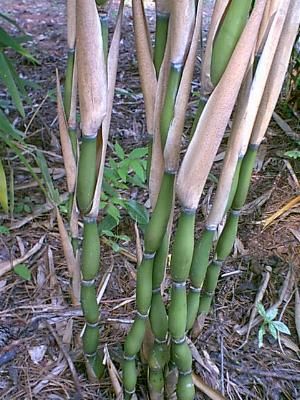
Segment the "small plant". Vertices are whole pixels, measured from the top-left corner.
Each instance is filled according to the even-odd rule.
[[[300,159],[300,142],[298,141],[297,140],[296,145],[297,147],[292,150],[290,150],[284,153],[284,156],[288,157],[292,159],[296,159],[294,160]]]
[[[125,154],[123,149],[117,142],[113,147],[113,151],[117,159],[111,157],[107,165],[104,170],[103,189],[101,196],[100,208],[104,210],[105,217],[101,225],[111,225],[112,218],[115,222],[113,227],[118,225],[121,217],[120,210],[124,210],[132,219],[142,226],[146,225],[148,221],[148,213],[145,207],[134,199],[127,199],[127,194],[129,190],[129,186],[131,187],[145,188],[146,172],[146,162],[145,158],[147,154],[147,148],[143,147],[132,150],[129,154]],[[101,229],[105,231],[106,229]]]
[[[259,329],[258,334],[258,346],[259,348],[263,347],[263,338],[267,331],[267,329],[276,341],[278,338],[278,333],[281,332],[289,335],[291,334],[289,328],[282,322],[275,319],[278,313],[278,308],[271,308],[266,311],[262,303],[257,303],[257,309],[262,318],[263,318],[263,322]]]

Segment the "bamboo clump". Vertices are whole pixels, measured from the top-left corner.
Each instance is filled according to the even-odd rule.
[[[192,355],[188,343],[187,336],[199,314],[207,314],[210,309],[222,266],[231,251],[237,232],[240,213],[246,199],[258,147],[263,139],[282,86],[294,40],[297,34],[300,18],[300,0],[224,0],[216,0],[205,50],[201,48],[202,56],[200,80],[201,99],[189,137],[187,149],[182,156],[181,147],[202,26],[202,0],[155,0],[156,27],[152,44],[143,0],[132,0],[132,6],[136,53],[145,108],[149,155],[147,173],[151,215],[144,232],[143,258],[137,267],[136,282],[136,311],[134,321],[125,340],[122,368],[122,375],[125,399],[132,399],[136,394],[139,352],[147,364],[147,377],[150,399],[156,400],[174,396],[179,400],[195,399],[192,368]],[[79,253],[78,247],[65,246],[74,279],[73,292],[74,304],[80,300],[85,320],[85,326],[82,336],[83,348],[90,377],[97,380],[103,373],[103,356],[99,348],[99,306],[97,302],[97,279],[100,267],[100,244],[97,224],[99,205],[117,69],[123,5],[121,0],[114,36],[109,48],[106,13],[99,18],[96,3],[103,9],[103,0],[68,0],[68,62],[63,100],[58,86],[58,103],[60,132],[70,198],[70,228],[73,239],[78,239],[78,215],[83,219],[83,242]],[[206,218],[204,229],[199,239],[195,239],[195,227],[198,217],[197,210],[217,153],[229,123],[232,122],[224,160],[213,202]],[[76,125],[77,85],[79,97],[80,119],[80,138],[77,138]],[[166,289],[167,264],[170,268],[170,294]],[[152,336],[150,347],[144,352],[146,335],[150,332]],[[64,239],[66,234],[58,217]],[[175,227],[173,221],[174,213],[178,218]],[[80,279],[78,265],[80,253]]]
[[[68,24],[68,57],[63,102],[58,82],[58,109],[61,140],[64,159],[67,175],[68,188],[70,195],[70,227],[71,239],[69,243],[63,221],[58,213],[58,218],[61,235],[65,242],[64,247],[67,260],[72,267],[71,271],[72,281],[72,295],[75,304],[80,300],[85,320],[85,325],[82,335],[82,341],[88,375],[92,380],[101,378],[104,370],[103,359],[103,352],[98,350],[99,346],[99,322],[100,312],[97,300],[97,279],[100,267],[100,245],[97,222],[106,150],[112,110],[113,97],[116,78],[123,8],[123,0],[120,4],[115,29],[110,47],[108,46],[107,21],[100,21],[96,4],[94,0],[69,0],[67,4]],[[83,241],[78,252],[78,243],[74,245],[74,233],[78,234],[78,210],[83,220]],[[80,138],[77,137],[76,127],[77,111],[77,87],[78,85],[80,117]],[[69,250],[72,242],[73,251]]]

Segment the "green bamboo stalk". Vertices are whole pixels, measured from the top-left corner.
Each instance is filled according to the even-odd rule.
[[[208,268],[201,294],[199,308],[199,313],[208,313],[209,311],[212,299],[217,283],[222,264],[229,255],[232,249],[236,237],[238,226],[240,211],[246,200],[251,179],[252,172],[257,154],[257,146],[252,146],[250,145],[240,167],[240,171],[235,180],[239,180],[236,186],[236,192],[232,202],[232,208],[226,221],[226,223],[218,242],[216,250],[216,259],[212,261],[212,262]]]
[[[96,137],[88,138],[90,137],[83,137],[82,142],[80,146],[80,152],[78,168],[77,198],[77,203],[81,213],[85,214],[89,212],[92,204],[94,193],[95,186],[96,182]]]
[[[194,399],[195,391],[192,381],[192,358],[190,350],[186,342],[185,334],[187,323],[187,308],[186,281],[189,275],[192,260],[194,244],[194,236],[195,210],[188,210],[184,209],[180,215],[176,232],[174,246],[171,261],[171,275],[173,281],[171,295],[171,301],[169,309],[169,330],[172,341],[172,359],[175,363],[178,369],[179,374],[176,392],[177,398],[183,400]]]
[[[187,324],[186,329],[189,330],[192,328],[198,313],[200,297],[201,288],[207,271],[207,267],[209,263],[209,257],[212,246],[214,236],[216,232],[216,227],[207,226],[202,234],[201,238],[196,244],[194,249],[193,256],[190,273],[190,285],[187,302]]]
[[[71,100],[72,85],[73,77],[74,62],[75,56],[75,50],[73,47],[72,49],[68,49],[67,60],[67,65],[65,78],[64,95],[64,105],[65,113],[68,120],[70,114]]]
[[[149,374],[148,379],[150,394],[150,398],[157,398],[157,396],[163,396],[164,388],[164,368],[169,358],[169,350],[167,344],[168,322],[168,317],[161,293],[161,285],[164,279],[166,262],[168,256],[169,244],[169,235],[167,231],[164,236],[163,241],[155,256],[152,277],[152,298],[150,312],[149,316],[152,332],[154,336],[154,344],[148,361],[149,369]]]
[[[81,284],[81,304],[86,323],[86,324],[82,338],[84,352],[91,366],[96,377],[99,378],[104,374],[103,355],[97,351],[99,340],[99,310],[97,302],[97,296],[95,283],[95,279],[99,273],[100,255],[100,244],[97,225],[97,220],[86,217],[84,221],[83,240],[81,266],[81,273],[82,277]]]
[[[100,245],[97,224],[98,209],[95,213],[92,208],[94,201],[98,171],[97,160],[97,136],[105,117],[107,109],[107,85],[106,64],[104,56],[101,24],[95,2],[94,0],[76,0],[76,61],[78,72],[78,83],[81,120],[82,141],[79,153],[76,201],[84,222],[81,261],[81,291],[80,296],[83,313],[86,323],[82,338],[83,348],[87,362],[87,370],[90,378],[100,378],[104,371],[103,354],[98,351],[99,339],[99,309],[97,301],[97,291],[95,282],[100,268]]]
[[[188,296],[188,315],[187,330],[191,329],[198,314],[201,288],[203,284],[209,264],[209,256],[212,249],[213,241],[217,231],[217,227],[208,225],[204,230],[201,237],[196,244],[194,251],[190,274],[190,290]],[[231,207],[238,183],[239,177],[239,173],[242,162],[242,157],[238,161],[232,184],[226,209],[226,213]]]
[[[143,259],[138,268],[137,274],[136,297],[136,301],[137,315],[125,341],[124,350],[123,372],[124,376],[123,380],[125,391],[125,398],[130,399],[134,393],[137,376],[135,364],[135,359],[137,354],[140,350],[144,337],[148,315],[150,309],[152,297],[152,281],[154,258],[156,253],[160,246],[166,231],[171,212],[173,199],[174,181],[174,174],[165,173],[163,179],[160,192],[157,201],[156,205],[145,231],[144,242],[144,254]]]
[[[177,64],[171,63],[165,99],[161,115],[160,124],[160,131],[162,146],[164,149],[166,142],[170,124],[173,118],[175,101],[182,74],[183,64]]]
[[[246,24],[252,4],[252,0],[246,0],[242,2],[239,0],[231,0],[230,4],[226,11],[225,15],[215,37],[212,51],[211,66],[211,80],[214,86],[216,86],[225,70],[240,36]]]
[[[107,15],[105,14],[104,14],[100,16],[101,30],[102,34],[103,46],[104,56],[107,63],[108,53],[108,47],[109,31],[108,22],[109,20]]]
[[[165,12],[161,12],[157,10],[156,15],[156,27],[155,36],[154,59],[154,64],[156,72],[156,76],[158,77],[160,69],[163,59],[165,52],[168,30],[170,14]]]
[[[242,2],[238,0],[231,0],[224,14],[216,34],[213,38],[212,49],[208,49],[212,53],[207,57],[211,57],[210,62],[210,69],[209,73],[212,86],[213,87],[217,85],[225,70],[231,57],[236,45],[247,22],[248,17],[252,4],[252,0],[246,0]],[[205,88],[202,88],[199,103],[193,123],[191,135],[193,135],[207,100],[203,100],[207,94]],[[212,30],[215,27],[211,27]]]

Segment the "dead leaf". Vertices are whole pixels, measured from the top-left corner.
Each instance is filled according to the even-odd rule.
[[[47,346],[45,345],[41,345],[39,346],[35,346],[28,349],[28,354],[29,352],[30,357],[34,364],[39,364],[43,359],[45,355],[47,348]]]
[[[300,343],[300,299],[299,290],[297,286],[296,285],[295,296],[295,321],[298,338],[298,339]]]
[[[289,337],[285,335],[281,334],[280,335],[280,340],[283,345],[293,351],[298,354],[300,354],[300,349],[298,345]]]
[[[300,203],[300,195],[298,195],[298,196],[291,200],[286,204],[269,217],[264,221],[264,229],[268,226],[283,214],[287,211],[289,210]]]
[[[121,380],[116,368],[111,359],[109,353],[107,345],[105,345],[104,349],[104,353],[109,374],[113,389],[118,400],[123,400],[123,393],[121,384]]]
[[[219,392],[207,385],[199,376],[194,373],[192,375],[194,384],[201,392],[205,394],[212,400],[225,400],[225,397]]]

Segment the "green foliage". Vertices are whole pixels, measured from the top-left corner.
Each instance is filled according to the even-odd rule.
[[[104,171],[103,186],[103,191],[101,195],[101,199],[100,208],[104,211],[104,216],[99,225],[99,233],[106,236],[112,244],[113,248],[117,250],[116,241],[129,241],[128,236],[116,234],[114,230],[120,224],[123,212],[142,227],[146,225],[149,219],[148,212],[144,205],[133,199],[128,199],[129,194],[129,190],[134,190],[134,188],[145,188],[146,174],[146,164],[147,148],[143,147],[134,149],[128,155],[117,141],[112,148],[114,157],[111,156]]]
[[[281,332],[290,335],[290,330],[283,322],[275,320],[278,313],[278,308],[271,308],[266,311],[262,303],[257,303],[257,309],[259,313],[263,319],[263,322],[259,329],[258,334],[258,346],[260,349],[263,345],[263,338],[267,331],[267,329],[276,341],[278,338],[278,333]]]
[[[14,267],[14,272],[20,277],[25,280],[31,280],[31,272],[27,266],[26,264],[18,264],[18,265]]]
[[[10,231],[9,228],[3,225],[0,225],[0,235],[5,235],[5,236],[9,235]]]
[[[296,143],[296,148],[295,148],[292,150],[286,151],[284,154],[284,156],[288,157],[292,159],[294,159],[296,160],[300,158],[300,143],[298,140]]]
[[[30,40],[30,36],[22,35],[15,37],[11,35],[4,29],[0,25],[0,79],[6,88],[13,104],[23,118],[25,117],[25,112],[23,102],[23,98],[26,98],[26,92],[25,88],[27,81],[20,78],[15,68],[12,58],[7,53],[8,50],[12,50],[19,55],[26,58],[29,62],[38,63],[37,61],[23,45],[26,41]],[[0,17],[10,23],[18,27],[16,23],[8,17],[0,13]],[[4,108],[4,104],[2,104],[2,108]]]

